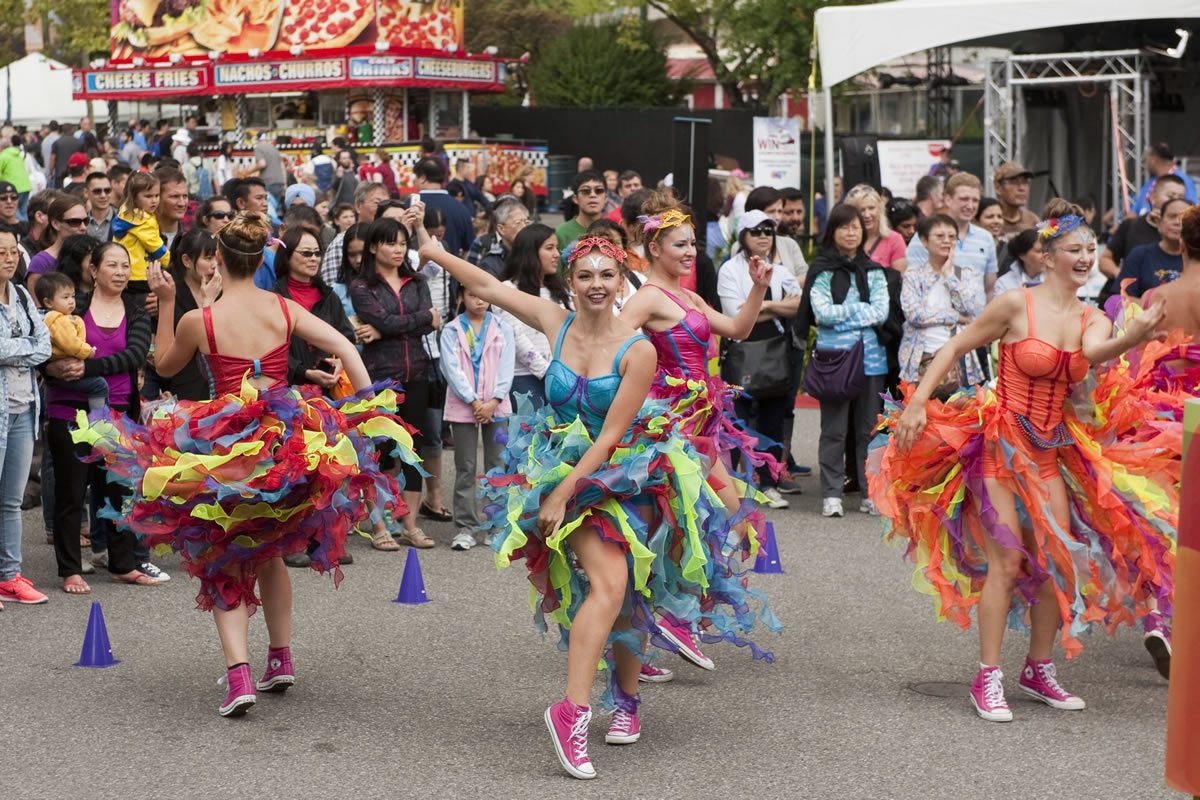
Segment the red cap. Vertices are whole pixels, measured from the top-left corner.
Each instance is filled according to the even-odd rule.
[[[87,166],[90,162],[89,156],[82,152],[76,152],[71,155],[68,160],[68,168],[71,169],[83,166]]]

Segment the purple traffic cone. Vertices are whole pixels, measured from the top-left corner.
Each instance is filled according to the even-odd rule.
[[[406,604],[419,604],[429,602],[425,587],[417,553],[415,549],[409,549],[403,574],[397,598],[392,602]]]
[[[780,560],[775,531],[773,523],[768,521],[767,526],[766,540],[760,549],[752,572],[763,574],[780,574],[784,572]]]
[[[104,668],[120,663],[113,655],[101,606],[97,600],[92,604],[80,658],[74,665],[79,667],[98,668]]]

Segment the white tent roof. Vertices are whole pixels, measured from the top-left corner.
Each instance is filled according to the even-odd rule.
[[[40,53],[32,53],[0,69],[0,121],[9,118],[14,125],[40,125],[53,120],[75,123],[87,114],[87,102],[72,100],[72,73],[70,68]],[[11,109],[9,103],[10,79],[11,83]]]
[[[824,7],[817,11],[815,17],[823,87],[830,87],[891,59],[928,49],[1029,30],[1072,25],[1153,19],[1179,19],[1200,15],[1200,5],[1194,0],[1156,0],[1152,3],[1126,0],[927,0],[895,0],[869,5]]]

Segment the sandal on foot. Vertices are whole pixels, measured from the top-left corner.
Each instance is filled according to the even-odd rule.
[[[439,510],[434,509],[426,503],[422,503],[419,508],[419,515],[425,518],[446,522],[447,521],[452,521],[453,517],[451,513],[443,507]]]
[[[393,538],[391,533],[385,530],[374,534],[371,539],[371,544],[374,549],[381,551],[396,551],[401,549],[399,544]]]
[[[159,581],[139,571],[135,571],[122,575],[115,574],[111,576],[113,582],[131,585],[144,586],[160,586]]]
[[[84,595],[91,593],[91,588],[80,575],[72,575],[63,579],[62,589],[64,593]]]
[[[433,548],[436,543],[419,528],[413,529],[400,532],[395,538],[397,542],[421,549]]]

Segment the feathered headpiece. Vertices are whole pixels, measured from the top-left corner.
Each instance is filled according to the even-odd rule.
[[[587,236],[579,241],[567,258],[567,264],[572,264],[580,258],[591,253],[615,260],[619,265],[623,265],[626,259],[626,252],[608,239],[598,236]],[[593,267],[597,266],[593,262]]]
[[[1040,222],[1037,227],[1039,239],[1046,241],[1054,239],[1078,229],[1084,222],[1080,216],[1074,215],[1065,215],[1060,217],[1046,219]]]
[[[679,210],[673,208],[657,215],[642,215],[637,218],[643,227],[643,234],[648,241],[654,241],[662,231],[690,223],[691,218]]]

